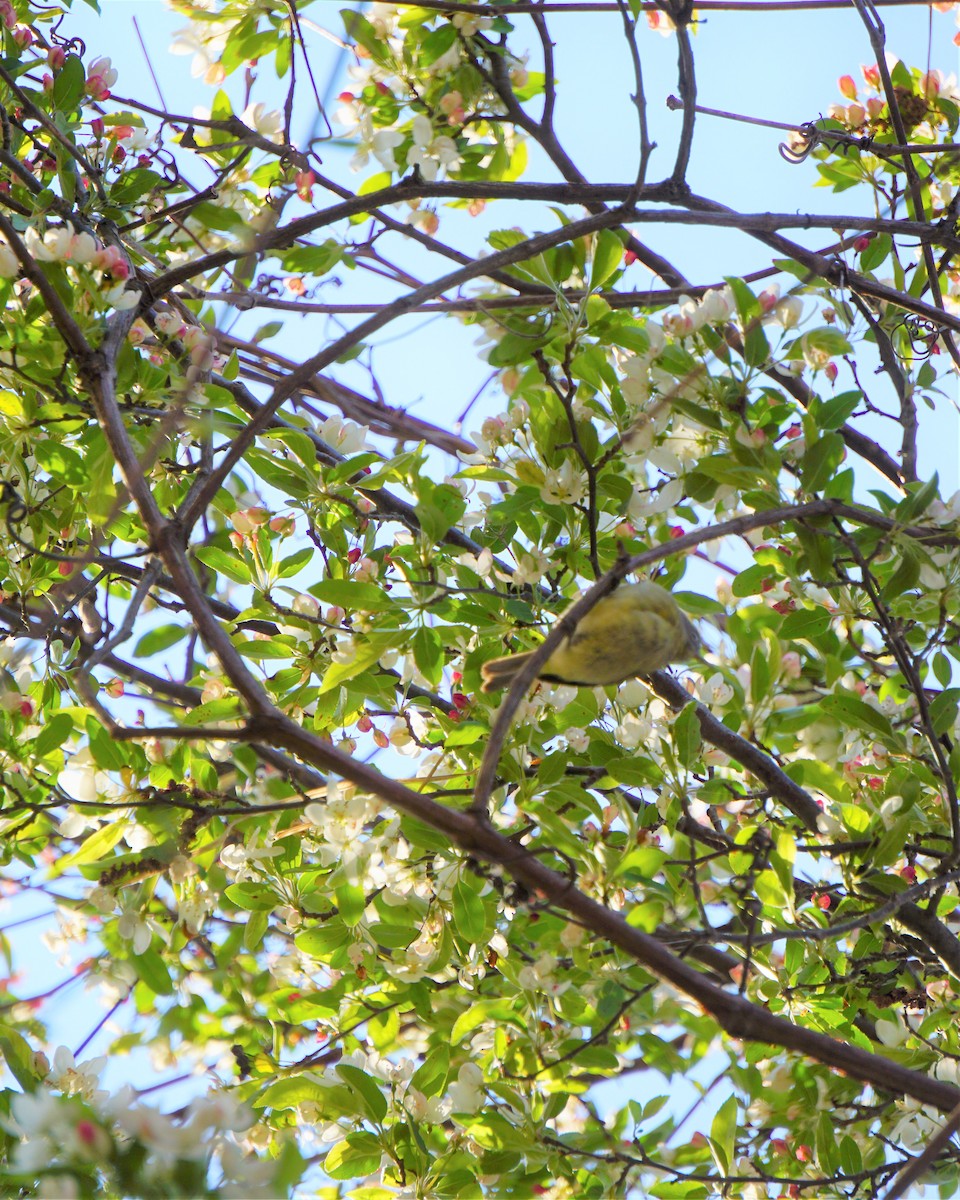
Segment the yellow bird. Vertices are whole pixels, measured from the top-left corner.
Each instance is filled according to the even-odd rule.
[[[695,627],[681,611],[671,593],[654,582],[646,581],[620,587],[597,603],[577,625],[573,633],[553,653],[541,669],[538,677],[548,681],[587,686],[614,684],[635,676],[648,674],[673,662],[693,657],[699,649],[700,639]],[[481,668],[483,693],[507,687],[529,659],[532,650],[487,661]]]

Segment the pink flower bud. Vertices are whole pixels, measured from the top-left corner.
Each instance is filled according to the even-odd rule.
[[[880,75],[878,66],[874,65],[869,67],[862,65],[861,70],[865,81],[868,86],[876,90],[880,89]]]
[[[116,246],[106,246],[96,251],[91,259],[91,265],[108,275],[115,280],[121,282],[126,280],[130,274],[130,268],[121,251]]]
[[[91,132],[98,141],[102,139],[104,135],[105,129],[104,121],[99,117],[92,119],[90,123]]]
[[[62,68],[66,60],[66,52],[61,46],[54,46],[49,49],[47,56],[47,61],[52,70],[56,71]]]
[[[844,75],[839,78],[838,82],[839,90],[844,97],[849,100],[854,100],[857,96],[857,89],[856,84],[851,75]]]
[[[312,171],[301,171],[296,174],[295,181],[298,197],[305,202],[310,202],[312,199],[312,189],[316,181],[315,173]]]
[[[33,32],[28,28],[24,26],[20,26],[13,31],[12,36],[14,41],[20,49],[24,49],[31,45],[35,39]]]
[[[939,72],[935,71],[930,71],[921,76],[920,81],[920,87],[921,93],[926,99],[931,99],[939,95],[941,84]]]

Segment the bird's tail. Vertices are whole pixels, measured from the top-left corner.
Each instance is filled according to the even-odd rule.
[[[510,685],[517,674],[531,656],[532,652],[528,651],[490,660],[482,665],[481,672],[483,681],[481,691],[487,693],[504,688]]]

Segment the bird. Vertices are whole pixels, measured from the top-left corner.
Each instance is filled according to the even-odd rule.
[[[671,663],[696,656],[701,643],[697,630],[680,609],[671,593],[656,583],[644,581],[620,587],[599,601],[577,624],[572,634],[562,642],[540,669],[539,678],[547,681],[583,686],[599,686],[619,683],[629,678],[650,673]],[[482,692],[487,693],[509,686],[534,652],[528,651],[489,660],[481,666]]]

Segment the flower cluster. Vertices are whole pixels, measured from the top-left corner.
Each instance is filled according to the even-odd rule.
[[[140,299],[141,291],[125,286],[130,274],[129,263],[121,250],[112,245],[102,245],[88,231],[77,232],[70,222],[49,228],[42,235],[30,226],[23,239],[26,251],[36,262],[59,263],[75,269],[76,277],[90,288],[89,292],[105,308],[124,310],[136,307]],[[13,247],[7,241],[0,241],[0,278],[17,279],[25,275],[25,269]],[[75,268],[86,268],[77,273]]]
[[[32,1092],[8,1093],[10,1115],[1,1123],[17,1141],[9,1166],[11,1186],[15,1180],[38,1186],[37,1195],[48,1200],[66,1200],[90,1194],[93,1186],[115,1195],[191,1194],[225,1198],[275,1196],[276,1163],[258,1157],[242,1146],[237,1137],[253,1125],[253,1113],[226,1092],[212,1092],[191,1102],[180,1116],[168,1116],[141,1102],[129,1084],[113,1095],[95,1085],[106,1060],[98,1059],[76,1065],[70,1052],[60,1046],[44,1084]],[[37,1064],[44,1069],[41,1055]]]

